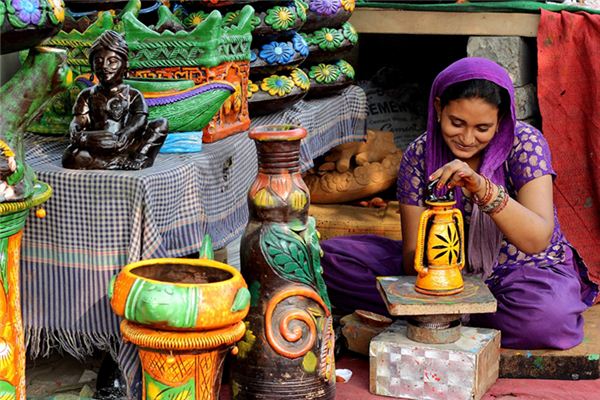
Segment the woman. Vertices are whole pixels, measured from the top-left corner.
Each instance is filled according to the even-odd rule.
[[[513,84],[504,69],[492,61],[480,58],[466,58],[455,62],[438,75],[431,88],[427,131],[408,146],[399,169],[397,194],[402,220],[403,243],[373,236],[357,236],[333,239],[322,243],[324,275],[333,304],[346,312],[359,308],[385,313],[385,307],[375,287],[375,276],[412,274],[419,218],[424,208],[425,187],[431,181],[439,178],[438,189],[455,190],[458,208],[463,212],[467,239],[468,272],[482,275],[498,302],[497,313],[471,316],[475,324],[502,330],[502,346],[512,348],[571,348],[583,340],[583,320],[581,313],[593,302],[599,288],[588,280],[586,266],[561,232],[552,200],[552,180],[555,173],[552,169],[548,145],[539,130],[515,119]]]

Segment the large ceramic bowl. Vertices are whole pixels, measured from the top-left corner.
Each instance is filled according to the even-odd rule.
[[[109,291],[110,302],[114,312],[129,321],[156,329],[198,331],[222,328],[241,321],[248,313],[250,296],[247,286],[239,271],[228,265],[208,259],[177,259],[163,258],[142,261],[130,264],[111,280]]]

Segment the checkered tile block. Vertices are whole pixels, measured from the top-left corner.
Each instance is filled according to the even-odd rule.
[[[453,400],[480,399],[498,377],[499,367],[500,331],[480,328],[462,327],[460,339],[456,343],[446,344],[429,344],[414,342],[406,337],[406,327],[404,321],[398,321],[370,341],[370,390],[373,394],[410,399]]]

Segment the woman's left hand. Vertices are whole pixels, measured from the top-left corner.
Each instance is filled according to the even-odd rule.
[[[429,178],[431,181],[440,178],[436,188],[440,189],[445,186],[449,189],[451,189],[457,186],[463,187],[472,194],[476,194],[481,198],[485,193],[485,182],[484,178],[472,169],[466,162],[455,159],[433,172]]]

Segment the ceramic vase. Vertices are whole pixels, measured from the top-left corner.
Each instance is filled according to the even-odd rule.
[[[302,128],[286,125],[256,127],[248,134],[256,143],[258,158],[258,174],[249,191],[248,198],[250,217],[241,241],[241,272],[249,284],[251,296],[251,307],[246,321],[247,330],[243,340],[238,343],[239,352],[232,361],[232,389],[234,399],[335,399],[334,339],[329,299],[321,274],[320,249],[314,218],[308,216],[309,192],[301,177],[299,164],[300,142],[307,132]]]
[[[245,326],[242,320],[248,312],[250,296],[246,285],[240,273],[232,267],[212,260],[170,259],[153,259],[129,264],[111,282],[109,295],[113,311],[124,319],[120,326],[124,340],[138,346],[143,373],[143,399],[176,398],[200,400],[218,400],[225,356],[229,351],[236,352],[235,343],[244,336]]]
[[[415,291],[430,295],[450,295],[462,292],[464,288],[461,271],[465,265],[463,217],[459,209],[453,207],[456,203],[453,197],[453,191],[448,191],[445,197],[440,198],[430,194],[425,204],[430,207],[421,214],[418,232],[414,266],[418,274],[415,284]],[[429,192],[433,194],[433,185],[438,181],[433,181],[429,188]]]
[[[24,201],[0,203],[0,399],[13,399],[22,400],[26,399],[25,390],[25,366],[26,352],[21,314],[19,261],[23,228],[30,209],[46,201],[51,196],[51,190],[49,186],[38,182],[34,188],[33,196]],[[36,214],[42,218],[46,212],[42,211]]]

